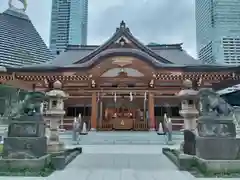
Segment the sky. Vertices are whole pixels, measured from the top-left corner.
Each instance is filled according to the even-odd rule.
[[[182,43],[185,50],[192,56],[196,57],[196,38],[194,6],[194,0],[102,0],[89,0],[88,35],[88,44],[95,45],[99,45],[105,42],[115,31],[116,27],[118,27],[121,21],[124,20],[131,31],[136,38],[143,43],[146,44],[153,42],[161,44],[176,43]],[[28,0],[28,5],[27,14],[48,46],[49,42],[51,9],[51,0]],[[0,12],[3,12],[8,6],[8,0],[0,0]],[[13,2],[17,4],[17,0]]]

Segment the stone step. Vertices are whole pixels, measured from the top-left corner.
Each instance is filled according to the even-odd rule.
[[[125,145],[129,144],[130,145],[162,145],[166,144],[166,136],[162,135],[157,135],[156,132],[89,132],[88,135],[84,136],[80,136],[80,144],[88,145],[101,144]],[[70,132],[59,135],[61,140],[62,138],[63,142],[72,143],[72,137]],[[183,136],[180,133],[174,132],[172,137],[174,143],[178,143],[183,140]]]

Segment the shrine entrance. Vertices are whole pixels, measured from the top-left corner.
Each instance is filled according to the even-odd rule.
[[[148,130],[147,109],[143,107],[143,105],[137,102],[139,102],[139,101],[135,99],[136,100],[129,101],[129,99],[123,99],[125,98],[118,100],[117,102],[107,103],[104,104],[104,117],[102,121],[102,127],[107,126],[109,127],[109,130]]]

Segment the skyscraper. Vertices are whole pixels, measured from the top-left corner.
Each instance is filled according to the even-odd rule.
[[[59,54],[62,50],[63,52],[68,45],[86,45],[87,43],[87,36],[88,14],[88,0],[53,0],[52,3],[51,25],[50,40],[50,48],[55,55]]]
[[[227,64],[240,64],[240,4],[240,0],[196,0],[195,3],[196,30],[197,44],[197,50],[199,59],[204,63],[216,63]]]

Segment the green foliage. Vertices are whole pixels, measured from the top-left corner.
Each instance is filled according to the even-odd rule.
[[[52,174],[55,170],[52,164],[51,163],[44,168],[40,170],[28,169],[29,168],[17,169],[9,169],[5,170],[1,169],[0,172],[0,176],[21,176],[25,177],[29,176],[34,177],[46,177]]]
[[[0,144],[0,154],[4,153],[3,152],[3,144]]]
[[[13,112],[17,110],[16,109],[19,103],[23,100],[27,93],[27,91],[12,87],[13,86],[1,85],[0,86],[0,107],[1,121],[4,123],[8,123],[9,119],[8,117],[10,117]]]

